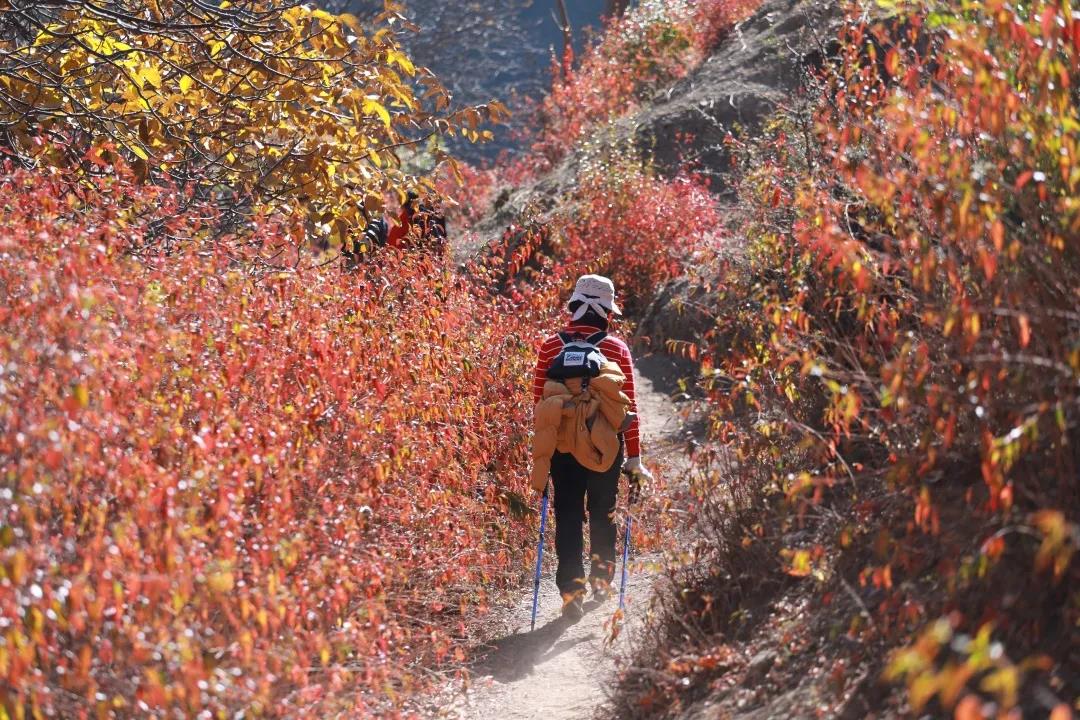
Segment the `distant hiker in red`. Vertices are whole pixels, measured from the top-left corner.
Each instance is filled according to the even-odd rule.
[[[552,456],[550,474],[554,489],[554,508],[556,523],[557,584],[563,599],[563,614],[573,619],[581,618],[587,580],[583,565],[583,525],[587,508],[590,531],[591,560],[588,583],[596,599],[603,600],[609,593],[616,566],[616,529],[614,521],[620,471],[627,472],[635,486],[653,477],[642,463],[634,383],[633,362],[629,347],[620,339],[607,333],[612,316],[622,315],[614,299],[614,285],[607,277],[586,274],[579,279],[568,304],[570,319],[563,330],[546,338],[540,346],[533,382],[534,405],[541,403],[548,378],[562,378],[574,375],[573,366],[598,367],[594,354],[598,350],[604,360],[615,362],[625,377],[622,391],[629,399],[633,418],[620,438],[620,446],[610,467],[604,470],[591,470],[580,464],[572,453],[556,451]],[[541,492],[546,488],[547,477],[533,480],[533,488]],[[595,370],[580,373],[586,386]]]
[[[446,225],[444,216],[432,203],[423,201],[416,192],[409,190],[396,225],[391,225],[380,210],[376,216],[369,219],[362,234],[354,239],[347,240],[341,252],[346,270],[357,270],[365,259],[370,259],[374,252],[384,247],[421,249],[441,257],[445,255],[448,249]]]
[[[416,247],[426,249],[439,255],[445,254],[447,247],[447,234],[444,216],[431,203],[422,201],[416,192],[409,191],[396,225],[391,228],[387,237],[386,244],[391,247],[398,248]]]

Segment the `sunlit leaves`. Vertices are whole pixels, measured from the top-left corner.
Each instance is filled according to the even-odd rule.
[[[48,171],[18,172],[7,166],[0,182],[6,225],[0,240],[0,283],[5,289],[0,357],[0,597],[0,677],[6,687],[0,707],[9,716],[132,716],[258,713],[264,716],[388,716],[429,680],[422,670],[462,655],[469,628],[492,594],[519,581],[534,534],[508,515],[502,497],[525,487],[527,407],[520,402],[534,357],[529,342],[549,315],[524,312],[429,258],[384,253],[377,264],[343,275],[338,267],[272,267],[276,256],[297,243],[288,226],[266,218],[254,231],[258,246],[233,238],[214,240],[215,211],[178,193],[121,180],[102,180],[96,189]],[[176,239],[178,250],[129,256],[155,232]],[[400,688],[394,701],[383,690]]]
[[[1080,528],[1075,524],[1068,522],[1064,513],[1059,510],[1042,510],[1033,515],[1033,522],[1042,534],[1043,538],[1035,558],[1036,568],[1040,570],[1051,569],[1055,580],[1060,580],[1066,570],[1073,555],[1080,547]]]
[[[1002,643],[994,640],[994,626],[988,623],[980,626],[974,637],[955,631],[956,617],[940,619],[929,625],[912,645],[894,653],[886,670],[885,677],[891,680],[905,680],[909,690],[909,698],[914,709],[919,712],[934,698],[947,710],[955,709],[956,718],[983,718],[995,716],[982,713],[984,705],[975,694],[967,694],[967,688],[973,685],[994,698],[1001,708],[1013,708],[1017,704],[1020,688],[1026,675],[1047,670],[1052,661],[1044,656],[1033,657],[1018,663],[1009,658]]]
[[[394,150],[469,127],[471,140],[481,141],[476,125],[503,117],[505,109],[496,104],[447,112],[448,97],[429,71],[414,66],[398,43],[399,16],[390,8],[366,28],[352,15],[337,16],[313,6],[252,0],[214,6],[169,0],[148,15],[142,3],[120,2],[105,8],[87,2],[42,10],[46,25],[28,9],[0,8],[0,19],[35,36],[32,43],[21,43],[18,37],[0,39],[0,125],[12,150],[28,162],[83,165],[83,152],[111,144],[139,161],[139,179],[168,180],[199,187],[203,195],[242,215],[279,211],[323,229],[315,239],[341,243],[366,223],[355,202],[356,194],[381,193],[423,182],[401,168]],[[39,142],[39,135],[63,143]]]
[[[859,581],[886,599],[870,612],[900,640],[927,619],[903,609],[913,595],[932,607],[964,610],[934,624],[894,657],[888,677],[904,683],[916,711],[933,702],[973,718],[992,702],[1003,717],[1034,687],[1034,670],[1045,671],[1069,651],[1044,628],[1071,626],[1077,615],[1057,588],[1078,580],[1074,448],[1080,423],[1080,328],[1076,317],[1080,227],[1080,137],[1078,19],[1071,4],[1046,0],[1018,5],[988,0],[961,3],[876,2],[891,18],[877,25],[857,13],[849,16],[838,43],[840,56],[809,89],[807,102],[780,114],[763,141],[745,148],[742,195],[749,260],[720,264],[715,279],[735,301],[722,305],[714,352],[718,371],[734,380],[729,393],[717,393],[719,427],[736,441],[740,460],[772,473],[802,517],[830,498],[820,488],[840,489],[838,507],[876,537],[870,561],[846,528],[835,550],[862,563]],[[886,492],[894,514],[860,516],[858,497]],[[783,558],[787,573],[804,578],[810,566],[806,548],[792,547]],[[748,408],[756,414],[741,426],[724,420]],[[950,561],[926,563],[925,548]],[[991,629],[977,618],[1007,619]]]

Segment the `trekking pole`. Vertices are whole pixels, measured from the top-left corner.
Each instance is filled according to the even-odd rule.
[[[632,516],[628,514],[627,517],[623,549],[621,583],[620,589],[619,606],[620,611],[624,609],[625,593],[628,574],[628,557],[630,544],[632,520]]]
[[[534,593],[532,609],[532,616],[530,632],[535,630],[535,625],[538,607],[538,602],[541,578],[542,562],[544,539],[549,498],[548,487],[545,487],[542,497],[541,506],[541,520],[534,583]]]
[[[632,517],[630,510],[637,502],[639,498],[640,488],[640,483],[631,473],[623,473],[627,475],[629,481],[627,519],[625,531],[622,562],[623,564],[622,568],[619,605],[620,610],[624,610],[625,592],[628,574],[628,560],[631,537]]]

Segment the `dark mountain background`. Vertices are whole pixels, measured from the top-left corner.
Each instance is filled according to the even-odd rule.
[[[556,20],[556,0],[476,0],[469,2],[449,2],[445,0],[406,0],[407,15],[422,31],[408,34],[404,40],[415,62],[430,67],[453,93],[455,105],[481,104],[494,98],[506,102],[513,110],[520,110],[525,98],[539,97],[549,84],[552,52],[562,52],[562,30]],[[583,47],[592,31],[600,26],[606,0],[566,0],[578,52]],[[503,150],[513,151],[513,129],[522,125],[526,120],[519,111],[513,123],[495,129],[495,142],[477,146],[465,143],[453,149],[457,155],[471,161],[490,159]],[[329,3],[334,9],[351,12],[361,17],[374,15],[383,8],[382,0],[338,0]]]

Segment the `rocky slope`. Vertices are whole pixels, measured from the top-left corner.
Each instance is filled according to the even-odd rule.
[[[731,172],[730,159],[723,146],[728,132],[738,135],[753,134],[763,121],[800,86],[807,70],[817,66],[829,51],[827,41],[840,13],[837,4],[828,0],[767,0],[753,16],[737,26],[700,67],[684,79],[661,92],[640,111],[619,121],[605,142],[632,145],[661,172],[673,176],[688,167],[715,178],[713,188],[722,194],[725,189],[724,178]],[[585,150],[568,155],[551,172],[518,188],[507,188],[496,198],[494,211],[475,227],[475,241],[460,249],[461,256],[472,254],[500,235],[509,224],[530,210],[541,220],[575,188]]]
[[[803,81],[806,71],[817,67],[830,51],[829,44],[838,15],[838,4],[824,0],[768,0],[751,18],[736,26],[731,34],[693,74],[658,95],[650,106],[622,123],[624,130],[654,161],[659,170],[673,174],[688,166],[717,178],[716,190],[723,191],[723,180],[730,170],[730,158],[723,145],[727,134],[752,135],[766,118],[789,99]]]

